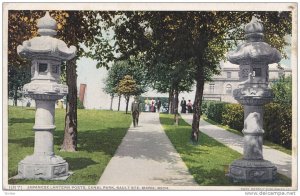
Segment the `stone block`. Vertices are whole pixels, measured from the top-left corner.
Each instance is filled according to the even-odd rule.
[[[264,160],[249,160],[241,159],[239,160],[235,160],[229,167],[229,173],[228,175],[233,182],[252,182],[256,183],[265,182],[273,182],[276,178],[277,169],[271,162]]]

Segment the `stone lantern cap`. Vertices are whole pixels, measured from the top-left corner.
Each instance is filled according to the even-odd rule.
[[[57,24],[55,20],[50,16],[48,11],[47,11],[44,17],[41,18],[37,20],[37,27],[39,28],[38,33],[41,35],[45,35],[53,36],[57,34],[56,29],[57,31]]]
[[[227,58],[231,63],[240,65],[257,63],[266,65],[279,62],[281,59],[281,55],[277,49],[273,48],[268,44],[263,41],[263,25],[254,17],[253,17],[250,23],[248,23],[245,27],[245,34],[246,42],[239,45],[236,50],[228,53]]]
[[[56,22],[49,14],[49,12],[46,12],[46,15],[38,20],[37,24],[38,32],[41,36],[39,37],[35,37],[29,40],[23,42],[23,44],[17,47],[17,52],[21,57],[31,59],[50,59],[62,61],[69,60],[75,57],[76,53],[76,47],[72,45],[69,49],[64,41],[58,39],[53,37],[56,33],[57,26]]]

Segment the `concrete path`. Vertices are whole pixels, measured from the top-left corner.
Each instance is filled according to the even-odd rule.
[[[159,113],[142,113],[140,116],[139,126],[135,128],[132,125],[123,139],[114,156],[110,161],[98,183],[100,185],[139,185],[174,186],[198,186],[188,171],[186,166],[164,132],[159,121]]]
[[[242,154],[243,154],[243,137],[225,130],[217,126],[211,124],[201,119],[200,122],[200,131],[222,143],[227,146],[237,151]],[[263,146],[263,156],[265,160],[268,160],[275,164],[279,173],[291,178],[292,174],[292,156],[287,154],[271,148],[267,146]],[[192,120],[193,116],[192,114],[181,114],[182,117],[187,123],[192,124]],[[294,173],[297,173],[295,169]]]

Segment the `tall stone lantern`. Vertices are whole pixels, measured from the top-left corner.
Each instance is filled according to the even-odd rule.
[[[242,159],[234,161],[229,168],[229,176],[233,181],[252,182],[269,182],[274,180],[278,169],[270,162],[263,159],[262,149],[264,132],[263,127],[263,106],[271,101],[274,95],[268,87],[268,70],[269,72],[268,64],[276,63],[281,60],[280,52],[263,41],[264,36],[263,31],[263,25],[253,17],[250,23],[245,26],[245,42],[238,46],[236,50],[228,53],[227,60],[234,64],[238,64],[240,67],[239,75],[241,83],[239,84],[238,89],[233,90],[233,96],[244,108],[244,127],[243,131],[244,137],[244,155]]]
[[[55,101],[62,98],[68,93],[68,88],[66,85],[60,84],[60,69],[62,61],[70,60],[75,57],[76,51],[76,47],[72,46],[69,49],[64,41],[54,38],[56,34],[57,24],[55,20],[47,12],[45,16],[39,19],[37,23],[39,37],[35,37],[27,41],[17,47],[17,51],[20,56],[32,60],[31,73],[31,82],[23,86],[24,95],[29,97],[35,100],[36,106],[35,123],[33,129],[35,133],[34,151],[33,155],[28,156],[18,163],[18,174],[15,178],[34,179],[46,179],[50,180],[65,179],[69,176],[68,163],[62,158],[54,154],[53,133],[55,129],[54,121],[55,117]]]

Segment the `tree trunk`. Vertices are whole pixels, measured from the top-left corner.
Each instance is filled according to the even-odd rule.
[[[194,144],[198,143],[199,139],[199,132],[200,134],[199,128],[201,113],[201,109],[203,93],[204,85],[204,78],[203,76],[201,77],[197,77],[196,84],[196,90],[194,102],[194,110],[192,126],[191,140]]]
[[[169,91],[168,107],[168,113],[171,114],[173,113],[173,108],[172,110],[173,106],[173,98],[174,98],[173,94],[173,90],[171,88]]]
[[[118,111],[120,111],[120,107],[121,95],[119,95],[118,106]]]
[[[110,106],[110,110],[114,110],[112,108],[113,103],[113,99],[114,97],[115,96],[111,95],[111,101]]]
[[[179,93],[177,89],[174,91],[175,96],[174,105],[174,121],[175,125],[178,125],[179,124],[179,120],[178,107],[178,101]]]
[[[130,96],[126,96],[125,98],[126,102],[126,115],[128,113],[128,109],[129,101]]]
[[[68,87],[69,92],[68,93],[67,97],[66,110],[65,125],[64,134],[64,139],[63,143],[62,148],[61,150],[65,151],[72,152],[77,150],[77,84],[76,63],[76,58],[66,62],[66,80]]]

